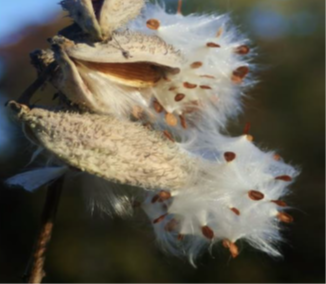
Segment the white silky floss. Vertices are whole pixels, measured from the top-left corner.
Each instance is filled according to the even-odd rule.
[[[112,40],[91,44],[74,42],[58,37],[53,40],[55,57],[61,68],[62,75],[60,84],[55,87],[62,91],[72,102],[96,114],[54,113],[43,110],[25,110],[23,121],[35,126],[31,131],[49,152],[61,158],[65,163],[107,180],[142,187],[147,190],[145,199],[141,205],[152,223],[158,240],[163,249],[177,255],[187,256],[193,265],[203,250],[219,242],[229,249],[233,258],[240,254],[236,241],[243,239],[256,248],[274,256],[281,256],[276,245],[280,239],[280,222],[290,223],[294,219],[283,210],[289,208],[283,200],[288,193],[288,187],[299,173],[296,169],[284,163],[280,157],[273,152],[263,152],[255,146],[250,135],[232,138],[221,135],[220,130],[226,128],[228,119],[233,118],[242,110],[241,99],[245,91],[256,83],[249,72],[255,68],[251,62],[253,54],[248,47],[249,41],[231,24],[228,15],[193,15],[169,14],[157,4],[147,4],[138,17],[124,26],[128,21],[124,17],[113,25],[115,32],[100,21],[97,28],[81,27],[95,37],[99,37],[99,29],[105,38],[112,36]],[[28,184],[26,173],[8,180],[8,184],[19,184],[32,191],[37,184]],[[102,199],[106,191],[101,189],[91,199],[94,205],[99,195]],[[66,9],[73,9],[73,1],[67,0],[63,2]],[[57,177],[59,170],[47,171],[50,176]],[[96,17],[87,9],[87,14],[94,22]],[[137,1],[137,9],[144,5],[144,1]],[[112,206],[119,209],[119,197]],[[101,203],[100,207],[105,212],[110,211]],[[112,197],[112,192],[107,187],[107,195]],[[140,124],[149,126],[151,130],[142,128]],[[117,7],[125,7],[117,0]],[[129,122],[131,117],[139,122]],[[39,172],[35,171],[29,175],[34,176]],[[77,6],[83,10],[87,6]],[[135,18],[134,13],[128,20]],[[76,14],[70,12],[75,19]]]

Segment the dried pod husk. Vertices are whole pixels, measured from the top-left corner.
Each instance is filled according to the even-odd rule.
[[[85,33],[89,34],[93,40],[98,41],[103,40],[102,31],[95,14],[92,2],[92,0],[64,0],[60,3],[64,10],[67,10],[69,14]]]
[[[111,39],[113,32],[117,30],[139,15],[145,3],[145,0],[135,0],[131,1],[119,0],[107,0],[97,1],[100,3],[94,3],[96,1],[88,0],[64,0],[60,3],[64,10],[68,10],[69,14],[85,33],[89,34],[93,39],[97,41]]]
[[[183,58],[173,48],[157,37],[149,36],[138,34],[123,33],[116,35],[115,41],[96,43],[92,45],[84,43],[75,44],[75,43],[59,36],[54,37],[52,41],[56,60],[61,68],[63,74],[61,82],[56,87],[64,93],[72,102],[98,113],[109,113],[121,116],[128,116],[135,105],[148,107],[152,95],[149,91],[151,87],[158,83],[168,73],[177,71]]]
[[[134,0],[130,1],[122,0],[104,0],[99,14],[99,23],[102,31],[102,35],[104,39],[110,39],[114,31],[115,31],[125,25],[130,21],[137,17],[140,13],[142,9],[145,4],[145,0]]]
[[[27,107],[12,101],[7,105],[19,120],[29,129],[29,133],[37,143],[46,149],[52,154],[68,165],[110,181],[153,189],[157,188],[168,189],[175,189],[184,186],[192,175],[192,171],[196,168],[196,160],[182,152],[176,144],[164,139],[162,134],[148,130],[140,124],[127,121],[122,121],[108,115],[101,115],[85,113],[81,114],[77,113],[58,112],[35,108],[31,110]]]

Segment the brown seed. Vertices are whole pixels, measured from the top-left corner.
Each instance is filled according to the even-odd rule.
[[[235,258],[239,255],[239,251],[238,248],[235,243],[232,242],[226,239],[224,240],[223,241],[223,245],[224,247],[229,249],[230,252],[232,257]]]
[[[245,55],[249,53],[250,52],[250,48],[249,47],[245,45],[242,45],[240,46],[235,49],[235,53],[242,55]]]
[[[161,216],[154,220],[153,221],[154,224],[156,224],[164,220],[164,218],[169,214],[165,214]]]
[[[172,195],[171,194],[169,191],[165,191],[163,190],[158,193],[159,197],[159,202],[162,202],[167,200],[171,198]]]
[[[232,152],[225,152],[224,155],[224,157],[227,162],[231,162],[236,158],[236,154]]]
[[[178,123],[177,117],[171,113],[167,113],[165,116],[165,120],[168,125],[171,126],[176,126]]]
[[[200,75],[200,77],[205,78],[212,79],[216,79],[214,76],[210,75]]]
[[[155,195],[152,199],[153,200],[150,202],[155,203],[159,200],[159,195]]]
[[[159,102],[155,100],[153,103],[153,106],[156,112],[159,113],[160,113],[164,110],[162,106]]]
[[[280,200],[272,200],[270,201],[276,204],[281,207],[286,207],[287,205],[284,201]]]
[[[279,161],[281,160],[281,156],[278,154],[274,154],[273,157],[274,160]]]
[[[160,26],[160,22],[156,19],[149,19],[146,23],[147,27],[150,29],[154,30],[158,30]]]
[[[240,211],[236,208],[232,207],[234,208],[231,208],[231,212],[232,211],[237,215],[239,216],[240,215]]]
[[[187,125],[186,120],[184,115],[181,115],[179,116],[181,125],[184,129],[187,129]]]
[[[249,68],[246,66],[242,66],[238,68],[233,72],[232,79],[233,82],[239,84],[237,83],[242,83],[243,80],[249,72]]]
[[[285,212],[279,212],[277,216],[279,220],[285,223],[291,223],[295,220],[294,219],[292,216]]]
[[[255,201],[258,201],[264,199],[264,194],[258,191],[252,190],[248,192],[248,194],[249,198]]]
[[[183,85],[185,88],[189,89],[193,89],[197,87],[197,86],[198,85],[187,82],[184,82]]]
[[[179,88],[177,87],[173,86],[169,88],[169,91],[174,91]]]
[[[182,12],[182,0],[179,0],[178,3],[177,14],[180,14],[181,16]]]
[[[182,101],[185,97],[185,94],[179,93],[175,96],[175,101],[178,102]]]
[[[204,236],[208,239],[212,240],[214,237],[214,233],[212,229],[208,226],[203,226],[202,228],[202,232]]]
[[[173,219],[171,220],[166,224],[164,228],[167,232],[171,232],[175,230],[178,225],[178,223],[176,219]]]
[[[191,68],[196,69],[200,68],[203,64],[202,62],[198,61],[194,62],[190,65]]]
[[[284,176],[279,176],[274,179],[279,180],[281,180],[287,182],[291,182],[292,181],[292,177],[291,177],[287,175],[282,175]]]
[[[251,123],[247,122],[249,123],[246,123],[244,130],[244,135],[248,135],[251,127]]]
[[[213,48],[220,48],[221,46],[220,45],[213,42],[209,42],[205,45],[208,47]]]
[[[205,90],[213,89],[209,86],[205,85],[201,85],[200,88],[203,89],[207,89]]]
[[[166,129],[165,131],[163,131],[164,136],[172,142],[176,142],[175,141],[173,137],[170,132],[169,133]]]
[[[246,135],[247,140],[251,142],[255,139],[254,138],[252,135]]]

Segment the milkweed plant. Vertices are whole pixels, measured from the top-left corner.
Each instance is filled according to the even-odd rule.
[[[92,176],[94,183],[88,188],[87,199],[92,207],[107,213],[129,214],[132,208],[145,212],[162,249],[175,255],[188,258],[194,266],[199,255],[216,244],[224,246],[233,258],[239,255],[238,240],[245,241],[255,248],[273,256],[281,256],[276,244],[282,240],[280,232],[283,223],[290,223],[294,220],[288,213],[289,206],[283,201],[299,171],[288,164],[274,151],[263,151],[256,146],[247,128],[242,136],[232,137],[224,135],[227,123],[242,111],[242,97],[256,82],[250,71],[256,70],[252,59],[256,56],[250,42],[231,22],[228,15],[205,14],[182,15],[180,0],[177,13],[169,13],[161,3],[152,4],[142,0],[62,0],[61,5],[74,21],[73,25],[61,31],[49,41],[51,48],[32,52],[30,57],[40,76],[51,67],[52,73],[47,78],[57,90],[58,105],[54,108],[35,106],[20,102],[10,101],[7,106],[20,123],[26,136],[37,149],[32,159],[43,151],[49,159],[44,167],[21,173],[7,180],[7,185],[24,187],[27,191],[32,191],[59,178],[70,176],[76,173]],[[132,186],[133,190],[125,190],[126,185]]]

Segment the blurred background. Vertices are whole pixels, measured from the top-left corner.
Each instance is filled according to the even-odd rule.
[[[325,282],[325,190],[324,186],[325,146],[325,122],[324,118],[325,98],[325,1],[318,0],[184,0],[183,13],[206,12],[230,13],[234,21],[252,40],[259,54],[255,61],[261,66],[258,76],[261,82],[247,95],[245,113],[230,124],[230,134],[240,135],[246,122],[250,122],[252,126],[251,132],[259,146],[268,149],[276,149],[285,160],[302,168],[302,174],[292,188],[292,194],[286,201],[297,209],[292,210],[295,221],[284,233],[287,243],[282,245],[284,259],[273,259],[242,244],[243,251],[237,259],[231,260],[229,254],[219,246],[213,252],[213,258],[207,254],[198,261],[198,268],[194,269],[186,261],[164,256],[155,244],[151,228],[138,217],[127,220],[89,214],[78,186],[66,186],[62,197],[56,224],[46,261],[46,282],[246,282],[308,282]],[[36,77],[36,73],[29,63],[29,53],[35,49],[48,47],[46,40],[71,22],[60,10],[57,0],[18,0],[1,2],[0,15],[0,181],[25,169],[33,150],[27,142],[18,126],[8,118],[3,105],[9,99],[16,99]],[[8,189],[2,184],[0,188],[0,282],[20,282],[31,251],[38,227],[46,190],[42,189],[33,194],[25,192],[21,189]],[[49,86],[32,99],[34,104],[43,97],[51,97],[55,93]],[[171,10],[176,10],[177,0],[166,1]]]

